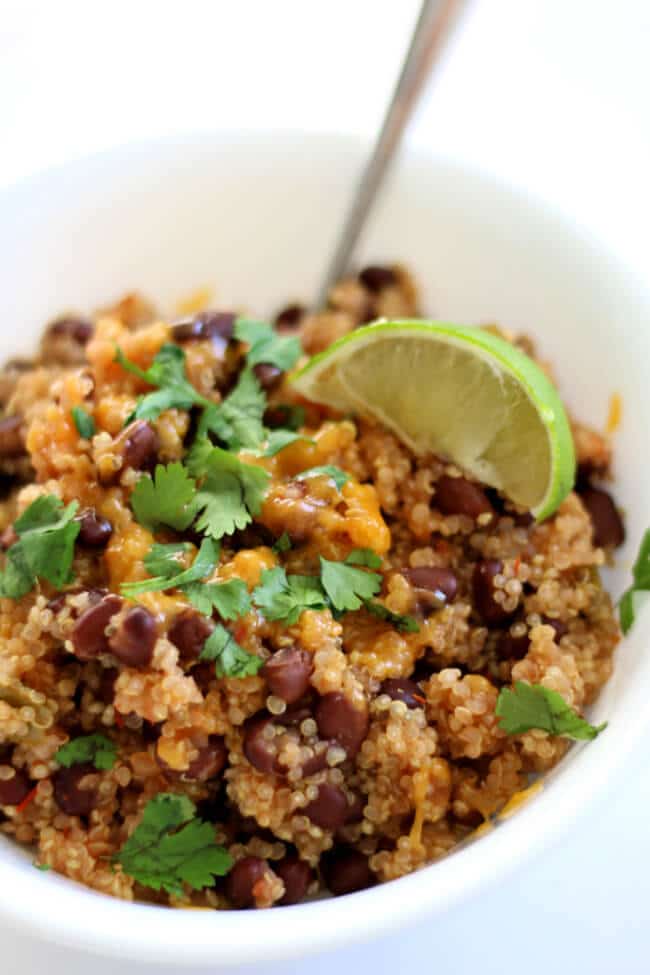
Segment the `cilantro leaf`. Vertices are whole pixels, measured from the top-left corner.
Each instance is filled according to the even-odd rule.
[[[286,429],[274,429],[267,433],[265,448],[261,452],[261,456],[268,457],[274,456],[291,444],[298,440],[305,440],[313,443],[312,439],[293,431]]]
[[[191,552],[193,548],[192,544],[187,542],[164,544],[154,543],[144,558],[143,562],[145,567],[151,576],[160,576],[167,580],[185,569],[185,556]]]
[[[93,417],[85,410],[80,406],[73,406],[71,412],[77,431],[82,438],[89,440],[95,435],[95,423]]]
[[[285,553],[290,550],[291,550],[292,546],[291,540],[289,534],[285,531],[276,541],[272,547],[273,551],[279,554]]]
[[[194,817],[195,805],[188,797],[161,792],[146,804],[141,821],[114,859],[121,864],[124,871],[139,883],[157,891],[163,889],[171,895],[182,896],[184,883],[196,890],[213,886],[214,878],[228,874],[233,862],[227,851],[216,843],[214,826]]]
[[[131,505],[139,523],[150,530],[155,532],[162,524],[180,531],[187,529],[195,517],[197,509],[195,505],[196,483],[182,464],[176,461],[166,466],[157,464],[153,480],[149,474],[140,477],[131,495]]]
[[[258,447],[265,438],[265,430],[262,420],[266,405],[266,396],[252,369],[246,367],[241,374],[238,383],[229,395],[219,404],[213,404],[206,408],[199,424],[197,436],[201,437],[209,432],[214,434],[232,450],[239,450],[243,448],[253,449]]]
[[[147,592],[179,588],[191,583],[196,583],[212,572],[219,558],[219,546],[210,538],[204,538],[193,564],[188,568],[179,570],[178,555],[185,550],[185,546],[154,544],[143,562],[149,571],[151,566],[155,566],[161,574],[145,580],[123,583],[121,587],[122,594],[129,598]]]
[[[284,371],[291,369],[297,361],[302,351],[300,341],[297,337],[280,336],[270,324],[244,318],[238,318],[234,326],[234,337],[240,341],[248,343],[250,347],[246,357],[249,367],[262,363],[274,365]]]
[[[650,592],[650,528],[644,534],[633,569],[633,583],[624,593],[619,602],[619,616],[622,632],[627,634],[634,622],[637,608],[646,598],[640,594]]]
[[[215,610],[223,620],[234,620],[250,611],[250,598],[246,584],[242,579],[234,578],[220,583],[194,583],[184,586],[183,590],[192,604],[204,615],[211,615]]]
[[[191,472],[202,479],[195,501],[196,510],[200,512],[195,528],[217,539],[243,528],[260,512],[263,498],[270,476],[268,472],[257,466],[243,463],[233,454],[218,447],[214,447],[204,437],[196,442],[186,460]]]
[[[163,411],[173,408],[188,410],[195,405],[210,406],[210,401],[201,396],[190,383],[185,374],[185,353],[180,347],[171,343],[162,346],[148,369],[143,370],[128,359],[120,348],[116,347],[115,360],[127,371],[137,376],[150,385],[160,387],[154,392],[145,394],[139,398],[136,408],[126,422],[136,419],[152,420],[157,418]]]
[[[344,563],[331,561],[320,557],[322,585],[334,609],[339,612],[358,610],[363,604],[380,590],[382,583],[381,575],[348,566]]]
[[[371,600],[367,600],[364,604],[365,608],[371,613],[377,617],[393,625],[398,631],[403,632],[414,633],[419,632],[419,625],[416,619],[409,615],[405,615],[394,613],[381,603]]]
[[[352,550],[345,560],[346,564],[366,567],[374,569],[380,569],[382,564],[381,558],[373,550],[366,548],[361,548]]]
[[[541,729],[553,735],[561,735],[575,739],[589,740],[595,738],[606,726],[606,722],[598,726],[593,726],[568,705],[560,694],[541,685],[532,685],[518,680],[512,689],[505,687],[500,690],[495,710],[495,714],[500,718],[500,726],[508,735],[518,735],[532,729]]]
[[[36,499],[14,523],[14,530],[20,539],[6,552],[6,564],[0,575],[0,597],[19,599],[32,589],[38,579],[43,578],[59,589],[72,579],[71,569],[74,552],[74,544],[80,530],[80,522],[73,520],[79,504],[74,500],[65,509],[60,499],[53,495],[45,495]]]
[[[276,567],[262,571],[260,579],[260,583],[253,592],[253,602],[263,613],[267,620],[274,621],[280,620],[289,625],[296,623],[304,609],[324,609],[327,605],[324,591],[317,577],[297,575],[287,575],[283,568]]]
[[[326,476],[333,480],[338,491],[340,491],[345,484],[350,479],[350,475],[345,472],[336,466],[332,465],[324,465],[311,468],[302,472],[296,476],[296,480],[301,480],[317,476]]]
[[[230,632],[223,626],[219,624],[207,639],[201,652],[199,660],[215,661],[215,670],[217,678],[228,677],[240,678],[255,675],[261,667],[263,663],[262,659],[249,652],[238,644]]]
[[[101,733],[77,737],[64,745],[55,754],[55,760],[64,767],[69,767],[75,764],[92,763],[98,770],[111,770],[117,758],[117,748],[115,743]]]

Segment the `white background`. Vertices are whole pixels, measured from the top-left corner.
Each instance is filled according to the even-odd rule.
[[[370,134],[378,123],[415,15],[419,0],[205,0],[78,2],[71,0],[0,0],[0,186],[55,162],[128,141],[179,132],[228,126],[282,127]],[[603,237],[635,268],[650,276],[650,4],[644,0],[474,0],[418,112],[408,138],[433,151],[470,161],[551,201]],[[562,842],[522,872],[426,928],[410,931],[381,945],[309,962],[309,974],[421,970],[442,975],[513,971],[537,975],[553,970],[640,975],[650,970],[650,760],[641,753],[608,786],[598,806],[587,811]],[[3,971],[8,975],[112,973],[131,974],[128,968],[33,944],[0,927]],[[285,974],[288,966],[273,966],[268,975]]]

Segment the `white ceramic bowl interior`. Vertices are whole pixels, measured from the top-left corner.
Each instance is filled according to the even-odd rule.
[[[360,160],[359,147],[337,137],[231,133],[121,150],[68,165],[4,193],[0,198],[0,359],[30,352],[45,321],[65,309],[90,310],[135,287],[156,299],[164,311],[197,286],[212,285],[219,307],[244,306],[261,315],[272,313],[288,299],[313,296]],[[616,437],[616,494],[627,510],[629,540],[608,580],[617,594],[624,587],[640,536],[647,524],[650,474],[644,451],[650,419],[650,298],[605,249],[545,208],[475,173],[443,162],[406,154],[394,173],[362,247],[361,260],[402,260],[414,269],[422,287],[424,309],[430,316],[465,323],[496,321],[532,335],[555,367],[561,390],[577,415],[602,428],[612,391],[623,395],[623,423]],[[518,865],[574,818],[648,728],[647,694],[650,688],[649,617],[647,610],[618,652],[615,673],[593,713],[610,721],[607,731],[585,748],[574,748],[536,799],[501,827],[434,866],[399,881],[358,894],[280,910],[220,913],[164,910],[112,900],[32,867],[31,857],[4,839],[0,843],[0,915],[52,941],[83,947],[99,953],[170,964],[225,965],[293,957],[385,933],[423,915],[431,917]]]

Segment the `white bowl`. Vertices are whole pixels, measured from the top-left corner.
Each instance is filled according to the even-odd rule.
[[[0,359],[29,352],[47,319],[65,309],[90,310],[134,287],[167,306],[196,286],[213,285],[220,307],[245,304],[260,315],[272,312],[288,298],[313,296],[359,164],[361,147],[336,137],[278,133],[228,134],[122,149],[55,169],[0,195],[0,322]],[[650,296],[618,266],[615,257],[549,210],[473,171],[407,153],[394,173],[362,248],[362,260],[403,260],[414,269],[422,285],[425,310],[433,316],[465,323],[496,321],[534,336],[555,367],[563,394],[580,417],[602,427],[612,391],[623,394],[624,420],[616,439],[617,496],[627,509],[629,540],[608,580],[617,594],[622,590],[648,517],[650,469],[645,457],[650,410],[647,388],[650,381]],[[215,967],[290,958],[380,935],[425,916],[430,918],[515,868],[524,869],[526,858],[567,827],[650,726],[647,697],[650,687],[649,618],[648,607],[617,654],[615,674],[594,709],[596,719],[609,719],[608,731],[586,747],[573,749],[537,798],[501,827],[444,860],[407,878],[347,897],[276,910],[222,914],[164,909],[112,900],[52,874],[38,873],[25,853],[5,839],[0,844],[0,917],[45,939],[113,956],[151,962]]]

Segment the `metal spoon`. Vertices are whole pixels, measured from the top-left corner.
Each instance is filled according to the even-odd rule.
[[[347,269],[350,257],[359,237],[388,167],[396,152],[407,123],[427,81],[435,61],[439,59],[464,0],[423,0],[406,55],[391,99],[372,152],[363,169],[352,201],[318,295],[316,307],[320,308],[325,306],[330,288]]]

